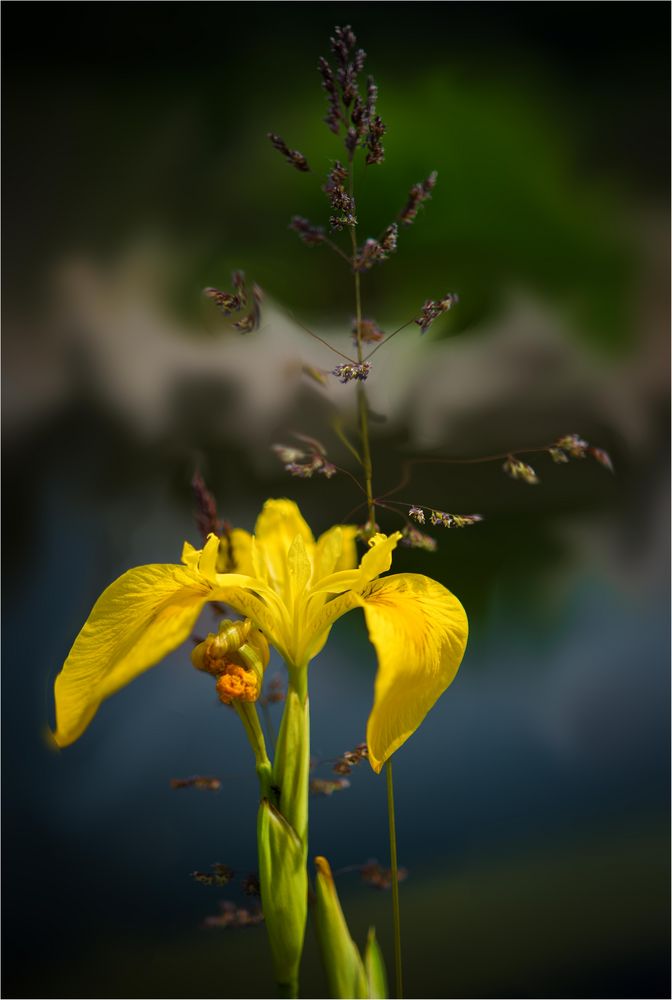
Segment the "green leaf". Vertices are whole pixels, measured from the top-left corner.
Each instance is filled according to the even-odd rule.
[[[307,896],[308,888],[304,846],[294,830],[276,808],[266,799],[261,800],[258,817],[259,872],[262,906],[271,947],[276,978],[279,985],[289,989],[296,989],[307,915]]]
[[[307,696],[303,700],[290,683],[273,764],[273,783],[279,791],[279,807],[282,814],[295,831],[302,843],[306,843],[308,820],[308,793],[310,762],[309,731],[309,709]]]

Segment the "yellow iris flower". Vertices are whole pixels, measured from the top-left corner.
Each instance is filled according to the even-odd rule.
[[[181,565],[149,565],[129,570],[103,592],[76,640],[55,683],[56,715],[55,743],[63,747],[75,741],[89,725],[101,702],[187,640],[206,601],[223,602],[251,620],[283,657],[293,678],[301,675],[326,642],[332,624],[347,611],[362,607],[378,660],[373,705],[366,728],[370,763],[376,772],[417,727],[456,674],[466,646],[468,628],[466,615],[458,599],[438,582],[419,574],[380,575],[388,571],[401,534],[376,535],[359,563],[355,545],[356,529],[352,526],[334,526],[316,540],[295,503],[282,499],[267,501],[256,523],[254,535],[235,529],[225,550],[213,534],[200,551],[185,542]]]

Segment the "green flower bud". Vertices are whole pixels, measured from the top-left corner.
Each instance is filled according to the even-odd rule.
[[[337,894],[329,864],[324,857],[316,857],[315,864],[317,869],[315,914],[317,935],[331,995],[335,998],[344,998],[352,1000],[369,997],[369,988],[365,968],[356,945],[350,935]]]
[[[368,983],[369,991],[368,995],[371,1000],[385,1000],[388,996],[386,971],[383,957],[375,935],[375,930],[372,926],[369,931],[365,953],[364,962]]]

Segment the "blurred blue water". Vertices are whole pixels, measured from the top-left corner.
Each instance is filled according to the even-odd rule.
[[[58,921],[50,920],[45,955],[75,928],[84,942],[117,925],[191,930],[213,906],[188,874],[221,860],[243,874],[256,868],[254,830],[257,795],[249,751],[235,716],[217,703],[207,678],[194,673],[184,647],[105,704],[82,740],[61,754],[41,743],[40,732],[51,711],[51,681],[98,590],[131,564],[175,559],[187,527],[178,508],[170,503],[138,522],[138,510],[152,510],[142,493],[89,513],[60,482],[44,493],[44,516],[26,550],[26,573],[6,602],[5,673],[6,848],[11,854],[12,930],[18,949],[29,937],[42,896],[57,901]],[[589,566],[577,566],[556,628],[540,643],[526,627],[525,610],[501,599],[489,623],[473,636],[457,680],[395,760],[401,862],[419,879],[423,872],[449,871],[608,828],[625,831],[666,814],[668,795],[668,740],[667,601],[664,586],[629,594]],[[375,664],[362,621],[355,612],[337,624],[327,648],[310,668],[313,745],[320,775],[329,776],[329,761],[364,738]],[[365,765],[352,772],[350,790],[312,803],[312,850],[327,854],[336,869],[388,857],[384,782]],[[170,790],[169,779],[196,773],[221,776],[224,788],[217,794]],[[211,625],[206,611],[201,632]],[[271,675],[282,668],[273,660]]]

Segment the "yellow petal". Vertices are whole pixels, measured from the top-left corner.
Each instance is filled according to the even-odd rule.
[[[263,509],[257,519],[254,533],[258,543],[270,552],[279,549],[284,557],[296,535],[300,535],[308,548],[312,550],[314,543],[312,531],[301,514],[299,508],[293,501],[286,499],[272,499],[265,502]]]
[[[362,558],[360,565],[357,569],[339,570],[318,581],[313,594],[332,593],[337,594],[349,590],[360,592],[377,576],[389,570],[392,560],[392,552],[402,537],[400,532],[396,532],[389,536],[377,534],[372,540],[371,546]]]
[[[379,573],[387,571],[391,566],[392,552],[401,536],[398,532],[390,536],[379,534],[374,537],[373,543],[362,559],[360,566],[353,570],[338,570],[319,581],[309,594],[305,622],[302,627],[302,643],[303,659],[310,660],[321,651],[327,639],[331,627],[337,619],[355,607],[364,605],[359,595]],[[326,601],[326,595],[340,595]],[[354,532],[348,543],[354,545]]]
[[[292,591],[295,596],[301,594],[305,589],[310,579],[312,572],[312,565],[304,541],[300,535],[296,535],[290,546],[287,556],[287,562]]]
[[[55,685],[57,730],[53,737],[59,746],[65,746],[75,741],[86,729],[102,701],[159,661],[188,638],[203,605],[210,600],[223,601],[263,630],[266,637],[284,651],[287,629],[278,607],[267,605],[250,590],[264,593],[263,584],[253,578],[237,574],[217,574],[217,581],[223,585],[214,587],[199,572],[187,567],[168,565],[151,565],[130,570],[106,589],[97,602],[73,646]],[[185,545],[186,558],[192,562],[195,551]],[[269,592],[267,596],[277,601],[276,596]]]
[[[210,586],[191,569],[169,565],[149,565],[128,571],[106,589],[97,602],[74,644],[62,670],[55,682],[56,717],[57,727],[54,737],[58,746],[66,746],[78,738],[87,727],[102,700],[127,684],[178,646],[188,637],[203,605],[213,595]]]
[[[315,543],[311,530],[303,518],[297,505],[288,499],[279,499],[266,501],[256,523],[255,530],[256,547],[267,571],[269,582],[282,594],[288,593],[288,581],[287,577],[288,563],[287,559],[290,546],[298,535],[303,541],[308,554],[312,559]]]
[[[182,548],[181,562],[190,569],[197,569],[201,553],[201,550],[197,550],[192,544],[187,541],[185,541]]]
[[[384,763],[420,725],[429,710],[455,677],[466,647],[468,626],[466,614],[458,599],[439,583],[423,575],[399,574],[372,583],[361,595],[370,638],[377,652],[378,668],[375,682],[373,707],[367,725],[370,764],[379,773]]]
[[[315,565],[312,584],[317,584],[323,577],[336,572],[354,569],[358,563],[358,558],[355,540],[359,529],[354,525],[339,525],[330,529],[321,535],[316,543],[315,556]]]
[[[248,575],[254,575],[252,567],[251,549],[252,543],[252,537],[250,533],[241,529],[232,529],[227,538],[230,546],[229,553],[229,565],[226,570]]]
[[[243,616],[249,618],[256,627],[262,630],[268,642],[276,647],[283,657],[287,660],[287,648],[289,643],[290,629],[286,610],[275,594],[267,590],[260,581],[246,577],[240,577],[240,583],[218,586],[211,591],[208,599],[228,605]],[[236,574],[218,577],[220,581],[233,580]],[[260,599],[256,594],[261,594],[265,597],[266,602]],[[253,589],[256,593],[249,592]]]
[[[200,554],[198,565],[198,571],[209,583],[214,583],[216,579],[219,550],[219,538],[214,534],[209,534],[204,547]]]
[[[301,659],[307,662],[319,653],[327,640],[329,632],[329,624],[339,616],[331,601],[326,615],[321,615],[320,610],[331,595],[331,590],[322,590],[320,581],[348,571],[354,582],[356,575],[352,568],[357,566],[357,551],[355,542],[359,529],[353,525],[343,525],[331,528],[318,539],[315,550],[313,575],[301,624]],[[324,617],[325,625],[321,624]]]
[[[215,567],[220,572],[236,572],[247,575],[254,575],[251,555],[252,537],[249,533],[241,529],[233,529],[226,535],[222,536],[219,540]],[[204,549],[198,550],[188,542],[184,542],[181,560],[183,564],[192,569],[198,569],[205,551],[211,543],[209,537]],[[205,569],[201,565],[201,573]]]
[[[355,589],[359,590],[377,577],[389,570],[392,562],[392,553],[402,536],[400,532],[396,532],[391,535],[376,534],[370,542],[368,551],[364,555],[361,561],[359,571],[359,578]]]
[[[364,604],[360,596],[351,591],[346,591],[323,604],[320,598],[311,600],[311,615],[308,619],[302,639],[304,651],[302,661],[307,662],[319,654],[326,643],[331,627],[337,619],[354,608]]]

